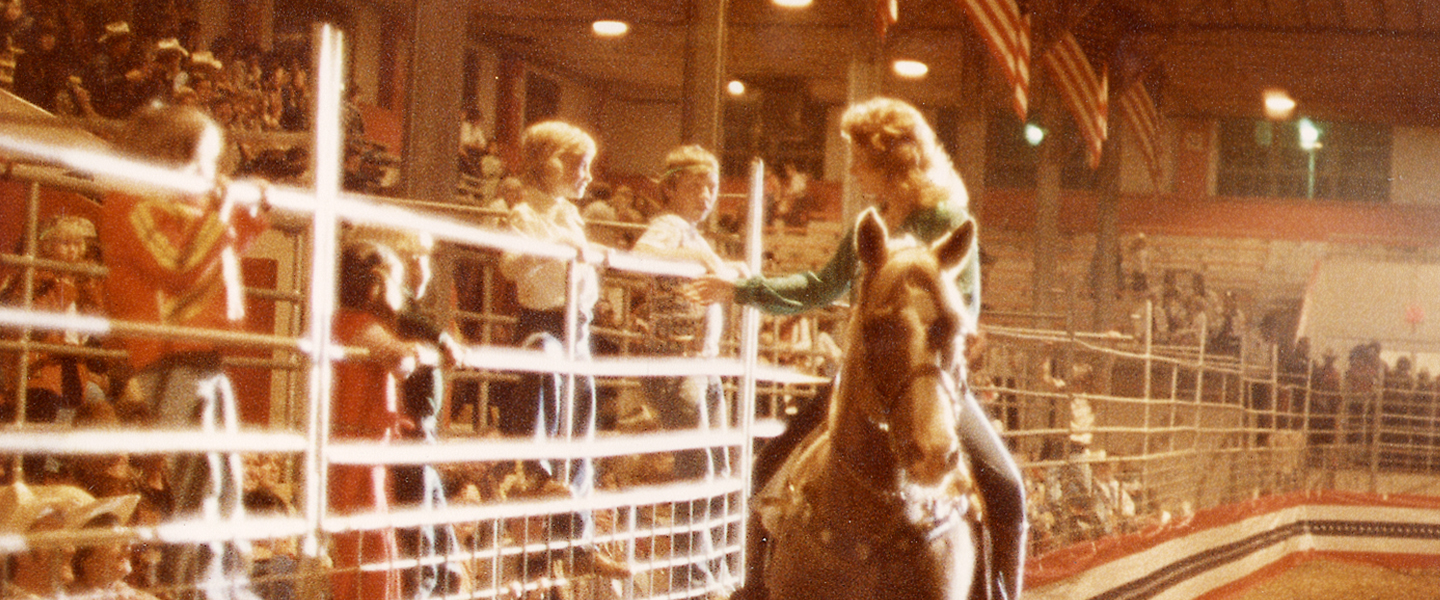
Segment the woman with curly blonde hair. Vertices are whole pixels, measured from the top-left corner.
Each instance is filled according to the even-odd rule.
[[[895,98],[878,97],[848,107],[841,121],[842,136],[849,142],[849,171],[861,193],[874,204],[894,237],[910,237],[927,245],[973,218],[968,211],[968,196],[962,182],[926,120],[916,107]],[[959,427],[964,446],[973,462],[987,512],[989,584],[993,597],[1017,598],[1023,562],[1025,538],[1024,490],[1019,469],[973,395],[967,393]],[[793,314],[828,305],[848,291],[858,272],[853,225],[827,264],[819,271],[772,277],[757,276],[733,281],[711,275],[696,281],[688,290],[692,298],[703,302],[734,301],[777,314]],[[782,463],[790,450],[825,416],[828,401],[816,401],[791,418],[785,434],[769,443],[755,461],[756,483],[761,484]],[[961,330],[968,336],[976,334],[980,303],[980,268],[978,247],[970,248],[957,284],[967,312]]]

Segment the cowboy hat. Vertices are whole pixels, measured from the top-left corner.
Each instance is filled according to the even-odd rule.
[[[124,21],[111,22],[105,26],[105,31],[99,39],[99,42],[103,43],[110,39],[115,38],[130,37],[132,34],[129,23]]]
[[[176,38],[166,38],[157,42],[156,51],[157,55],[168,53],[177,53],[184,57],[189,57],[190,53],[182,46]]]
[[[69,485],[42,485],[30,486],[22,483],[0,487],[0,533],[25,534],[41,520],[53,516],[59,516],[62,530],[78,529],[97,517],[104,515],[113,515],[122,523],[127,523],[138,503],[139,496],[135,494],[97,499],[83,489]]]

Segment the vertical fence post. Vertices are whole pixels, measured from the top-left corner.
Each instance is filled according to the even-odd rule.
[[[739,506],[742,521],[749,523],[750,516],[749,499],[752,493],[752,474],[754,455],[753,423],[755,419],[756,371],[758,364],[760,313],[756,307],[743,307],[742,312],[740,353],[745,367],[741,382],[738,413],[743,440],[739,474],[743,483]],[[762,234],[764,203],[764,174],[766,166],[762,160],[756,158],[751,163],[748,190],[748,210],[745,246],[745,263],[753,273],[760,273],[763,253]],[[739,586],[746,586],[747,566],[748,527],[742,527],[740,537]]]
[[[312,226],[312,249],[309,306],[309,339],[311,351],[307,429],[308,449],[305,455],[304,511],[309,528],[303,542],[305,584],[301,595],[306,598],[320,598],[323,587],[318,576],[325,555],[321,527],[327,504],[328,459],[324,456],[328,444],[333,361],[338,357],[329,335],[336,296],[336,267],[338,262],[336,205],[340,191],[342,96],[344,81],[343,34],[331,25],[318,25],[315,32],[317,53],[315,132],[315,184],[316,200]]]
[[[17,394],[15,401],[16,423],[22,425],[26,423],[28,418],[27,409],[29,374],[29,347],[31,340],[32,328],[27,325],[21,329],[19,356],[16,372]],[[38,218],[40,183],[31,182],[27,199],[25,223],[25,256],[33,261],[38,253]],[[36,271],[35,263],[31,262],[26,265],[23,272],[23,307],[27,312],[33,309],[34,288]],[[14,481],[23,482],[27,474],[24,471],[22,455],[17,455],[13,460],[13,472],[17,474]]]

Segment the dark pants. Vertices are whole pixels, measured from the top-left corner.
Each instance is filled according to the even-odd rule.
[[[514,435],[532,435],[548,437],[563,437],[566,432],[564,415],[568,413],[566,402],[567,382],[571,379],[563,374],[528,374],[501,411],[498,426],[503,433]],[[549,310],[541,311],[521,309],[518,316],[516,340],[526,348],[537,348],[555,356],[564,356],[565,319],[563,310]],[[593,378],[586,376],[575,376],[574,412],[569,420],[572,434],[577,437],[587,436],[594,432],[595,414],[595,391]],[[590,358],[588,315],[581,313],[576,329],[575,359],[582,360]]]
[[[551,373],[526,374],[501,411],[498,424],[502,434],[533,437],[537,439],[560,439],[565,437],[567,418],[572,437],[583,439],[592,436],[595,430],[596,398],[593,378],[586,376],[573,376],[575,388],[572,414],[567,405],[567,383],[573,379],[565,374]],[[541,348],[547,355],[564,357],[565,314],[563,309],[539,311],[521,308],[518,315],[516,338],[525,348]],[[595,473],[592,460],[555,462],[542,461],[530,466],[544,471],[550,476],[567,484],[576,496],[586,496],[593,490]],[[590,538],[594,532],[593,515],[587,512],[554,518],[551,525],[552,534]],[[589,340],[589,316],[582,311],[578,317],[575,356],[577,360],[588,360],[591,355]]]
[[[217,354],[200,353],[167,357],[133,377],[149,405],[156,425],[163,428],[193,428],[207,432],[238,433],[238,418],[233,389]],[[242,509],[240,500],[242,470],[238,453],[182,454],[171,456],[166,472],[174,518],[222,521],[236,518]],[[169,545],[164,548],[160,575],[162,584],[182,587],[176,598],[203,598],[207,600],[255,597],[248,587],[247,569],[237,542],[216,540],[206,543]]]

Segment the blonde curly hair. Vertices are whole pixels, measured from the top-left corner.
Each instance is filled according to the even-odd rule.
[[[881,174],[886,181],[904,193],[914,193],[922,206],[932,206],[945,197],[964,206],[969,202],[964,187],[948,156],[937,140],[935,133],[918,109],[904,101],[887,97],[877,97],[850,106],[842,116],[841,127],[842,136],[850,141],[856,159],[861,160]]]

